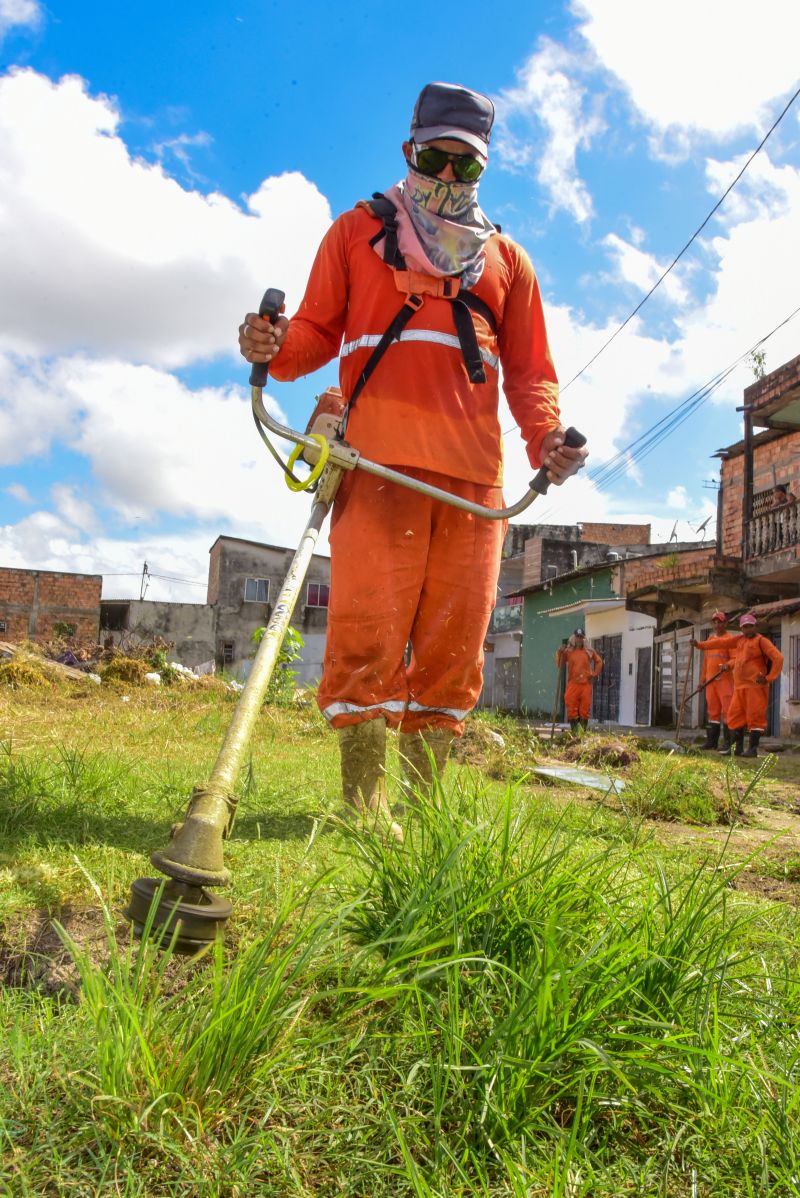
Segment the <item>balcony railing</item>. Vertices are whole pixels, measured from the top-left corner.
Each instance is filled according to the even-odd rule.
[[[800,512],[797,504],[787,504],[752,517],[748,525],[747,556],[753,558],[776,552],[800,544]]]

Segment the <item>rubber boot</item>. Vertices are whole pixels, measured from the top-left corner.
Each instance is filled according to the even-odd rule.
[[[732,744],[731,731],[726,724],[722,723],[721,727],[723,738],[723,742],[718,751],[721,754],[727,755],[731,752]]]
[[[745,757],[749,757],[753,758],[758,756],[758,752],[757,752],[761,734],[761,730],[751,730],[749,733],[749,741],[747,750],[744,750],[741,755]]]
[[[581,723],[580,719],[571,719],[570,722],[570,728],[572,735],[578,737],[581,732]]]
[[[720,734],[720,723],[710,722],[706,731],[706,741],[698,747],[702,750],[712,750],[717,748]]]
[[[588,719],[582,717],[579,721],[581,730],[584,734],[588,731]]]
[[[744,753],[744,742],[745,728],[741,728],[733,730],[734,748],[734,756],[742,756]]]
[[[404,791],[408,800],[413,802],[416,790],[430,795],[433,785],[433,770],[428,749],[433,757],[433,763],[439,780],[443,777],[454,735],[451,729],[438,727],[410,733],[401,732],[398,737],[398,745],[405,781]]]
[[[384,830],[398,841],[403,839],[402,829],[392,818],[386,797],[385,762],[386,738],[386,718],[379,717],[357,724],[337,729],[340,753],[343,797],[347,805],[360,815],[363,820],[380,830]]]

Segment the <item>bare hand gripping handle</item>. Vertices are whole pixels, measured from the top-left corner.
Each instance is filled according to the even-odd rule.
[[[264,293],[259,309],[259,315],[268,318],[273,325],[285,300],[285,292],[275,288],[270,288]],[[266,384],[269,367],[269,363],[253,363],[249,381],[251,386],[263,388]]]
[[[541,467],[536,475],[529,485],[531,490],[535,491],[541,495],[545,495],[551,482],[547,477],[547,471],[545,467]],[[569,427],[566,431],[565,436],[564,446],[571,448],[581,448],[586,444],[587,438],[573,427]]]

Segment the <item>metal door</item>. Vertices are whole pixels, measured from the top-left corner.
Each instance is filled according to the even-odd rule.
[[[637,725],[649,725],[650,721],[652,673],[652,647],[648,646],[636,649],[635,711],[635,721]]]
[[[608,723],[617,723],[619,718],[621,675],[622,639],[621,635],[600,637],[593,642],[593,646],[603,660],[603,669],[593,688],[592,715],[594,719]]]

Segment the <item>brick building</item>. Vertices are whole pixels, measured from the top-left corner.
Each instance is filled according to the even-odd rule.
[[[717,452],[720,463],[716,546],[666,554],[658,561],[626,563],[624,587],[628,607],[656,618],[654,708],[655,720],[670,721],[684,693],[688,695],[699,682],[700,654],[692,653],[691,642],[710,633],[710,615],[716,607],[734,615],[749,609],[760,618],[760,630],[782,649],[785,661],[783,676],[771,689],[770,729],[774,734],[799,735],[800,725],[800,516],[791,492],[800,493],[800,355],[747,388],[744,393],[742,440]],[[704,714],[701,696],[692,701],[687,723],[703,723]],[[788,487],[788,502],[775,488]]]
[[[98,638],[102,576],[40,570],[0,567],[0,638],[9,641],[52,639],[59,633],[89,640]]]

